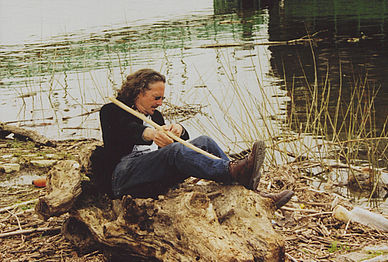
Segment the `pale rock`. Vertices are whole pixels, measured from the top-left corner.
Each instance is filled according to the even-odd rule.
[[[20,171],[20,165],[16,163],[5,163],[0,166],[0,170],[1,170],[5,173],[10,173]]]
[[[13,158],[9,159],[9,162],[12,163],[18,163],[19,161],[20,160],[16,157],[11,157]]]
[[[1,158],[6,159],[12,158],[13,156],[13,154],[8,154],[6,155],[2,155]]]
[[[37,158],[37,154],[29,153],[30,154],[25,154],[24,157],[29,158]]]
[[[46,156],[45,154],[46,158],[53,159],[57,157],[57,155],[55,154],[46,154]]]
[[[369,246],[365,247],[361,250],[341,255],[340,255],[333,261],[344,262],[342,261],[351,262],[356,262],[360,261],[367,262],[383,262],[388,261],[388,245],[386,244],[380,244],[382,245],[373,246]]]
[[[45,159],[41,160],[31,160],[30,163],[37,167],[50,167],[54,165],[55,163],[56,165],[57,160],[50,160]]]

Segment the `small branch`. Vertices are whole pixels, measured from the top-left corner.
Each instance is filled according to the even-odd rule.
[[[56,231],[58,231],[62,228],[60,227],[45,227],[43,228],[39,228],[29,229],[19,230],[11,232],[0,234],[0,238],[16,235],[21,234],[28,234],[38,232]]]
[[[13,212],[8,211],[14,218],[15,216],[15,220],[16,219],[18,224],[19,230],[22,230],[21,224],[19,219],[17,215],[12,213]]]
[[[312,41],[312,39],[305,39],[299,38],[301,39],[297,39],[286,41],[274,41],[258,43],[237,43],[221,44],[217,44],[203,45],[199,47],[201,48],[220,48],[231,47],[248,46],[267,45],[293,45],[300,44]]]
[[[37,200],[39,199],[35,199],[31,200],[15,204],[11,206],[1,208],[0,211],[0,213],[2,213],[15,208],[19,206],[25,205],[39,201]]]
[[[7,212],[11,214],[12,216],[16,218],[18,224],[19,230],[23,230],[21,226],[21,225],[20,221],[17,215],[8,210]],[[24,242],[24,235],[21,236],[22,242]]]
[[[298,260],[297,260],[290,255],[291,254],[286,253],[285,254],[290,260],[294,262],[298,262]]]
[[[304,44],[309,43],[315,40],[314,37],[316,37],[319,33],[327,31],[328,30],[322,30],[310,35],[306,35],[300,38],[296,39],[281,41],[273,41],[257,43],[237,43],[221,44],[217,44],[203,45],[199,47],[201,48],[215,48],[232,47],[247,46],[268,45],[291,45]]]
[[[321,212],[316,210],[308,209],[298,209],[286,207],[281,207],[282,210],[292,211],[296,212],[296,211],[308,213],[312,213],[313,214],[304,215],[304,217],[312,217],[316,216],[332,214],[332,212],[330,211],[325,212]]]
[[[326,211],[328,212],[320,212],[313,214],[306,215],[306,217],[310,217],[324,215],[330,215],[333,213],[330,211]]]
[[[15,213],[9,212],[13,214],[11,215],[15,214],[14,215],[18,216],[28,213],[34,212],[36,211],[32,208],[28,208],[30,209],[27,209],[17,213]]]
[[[299,209],[286,207],[282,207],[281,209],[289,211],[297,211],[302,212],[313,213],[317,213],[320,211],[309,209]]]
[[[329,206],[332,204],[324,203],[316,202],[300,201],[294,201],[294,203],[300,203],[309,205],[318,206]]]

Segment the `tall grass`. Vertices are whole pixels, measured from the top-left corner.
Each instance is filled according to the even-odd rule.
[[[329,181],[332,177],[354,181],[358,188],[367,190],[371,197],[378,188],[381,171],[387,164],[388,135],[386,131],[387,118],[382,127],[377,127],[374,106],[375,99],[378,94],[378,87],[368,85],[367,77],[355,77],[350,89],[344,89],[341,71],[338,87],[331,84],[328,69],[323,78],[318,79],[317,68],[311,77],[300,67],[304,73],[304,77],[288,79],[284,75],[283,91],[264,84],[260,62],[251,57],[253,70],[251,78],[255,80],[256,85],[247,87],[221,51],[216,51],[220,70],[217,88],[209,85],[199,72],[198,74],[204,95],[207,100],[202,104],[189,104],[187,100],[180,107],[170,102],[177,100],[167,97],[169,107],[164,109],[172,121],[189,119],[186,123],[198,133],[209,135],[221,144],[227,153],[233,157],[241,157],[237,154],[251,147],[252,142],[258,139],[264,139],[268,147],[266,165],[272,167],[286,164],[296,166],[307,174],[316,176]],[[40,89],[48,90],[47,96],[57,121],[62,117],[57,111],[62,109],[55,106],[54,101],[56,90],[61,89],[71,104],[76,105],[83,110],[79,115],[90,112],[90,107],[86,106],[93,104],[99,106],[106,102],[107,97],[113,95],[128,72],[127,66],[123,66],[119,53],[109,53],[108,57],[118,57],[119,66],[111,65],[106,71],[106,79],[103,83],[91,73],[76,72],[78,88],[70,87],[68,74],[53,71],[44,88],[40,84]],[[360,179],[360,174],[368,174],[367,183]],[[198,91],[196,90],[186,90],[187,95]],[[82,120],[79,123],[80,127],[86,122]],[[32,92],[29,87],[26,92]],[[79,90],[77,95],[73,90]],[[91,80],[85,83],[85,79]]]
[[[343,181],[359,190],[364,190],[369,193],[369,199],[376,193],[383,169],[387,167],[388,159],[388,135],[386,130],[388,115],[381,127],[376,125],[375,99],[378,94],[379,88],[368,84],[367,77],[355,77],[350,89],[345,89],[343,85],[342,73],[340,72],[339,86],[332,86],[328,68],[324,77],[320,81],[316,69],[312,77],[313,81],[309,82],[310,76],[305,74],[302,79],[294,78],[285,82],[284,87],[288,95],[272,93],[273,89],[263,85],[260,74],[256,71],[255,75],[257,84],[254,88],[242,85],[236,73],[225,62],[220,66],[227,81],[219,79],[219,83],[226,86],[221,91],[213,88],[207,88],[210,104],[217,107],[221,113],[213,112],[207,112],[211,117],[198,118],[192,126],[200,133],[208,134],[221,143],[228,153],[234,157],[240,157],[236,153],[249,148],[253,141],[260,139],[265,140],[268,147],[266,165],[273,166],[287,164],[296,166],[309,175],[316,176],[326,181],[335,179]],[[254,68],[260,67],[253,60]],[[207,87],[206,82],[201,83]],[[279,110],[284,113],[279,114]]]

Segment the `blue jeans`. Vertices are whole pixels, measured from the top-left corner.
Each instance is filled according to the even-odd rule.
[[[197,152],[181,144],[176,142],[152,152],[140,156],[132,157],[131,154],[124,156],[117,165],[113,173],[112,180],[112,188],[115,197],[120,197],[126,194],[130,194],[134,197],[155,197],[160,194],[165,193],[168,189],[181,182],[190,176],[200,178],[211,180],[228,184],[232,182],[232,178],[229,172],[229,159],[215,141],[206,136],[201,136],[190,141],[190,143],[216,156],[220,157],[220,159],[212,159]]]

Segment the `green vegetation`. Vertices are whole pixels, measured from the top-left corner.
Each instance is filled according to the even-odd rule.
[[[331,244],[331,245],[328,249],[329,252],[332,253],[343,251],[347,251],[351,248],[345,244],[342,244],[337,241],[333,241]]]
[[[360,76],[354,83],[351,90],[344,90],[341,84],[339,88],[334,89],[327,74],[325,78],[319,80],[316,72],[311,75],[305,75],[303,79],[291,79],[292,83],[284,83],[284,90],[291,86],[286,94],[271,93],[269,87],[263,85],[259,71],[252,72],[257,82],[257,87],[246,87],[239,81],[237,73],[232,69],[221,51],[216,50],[220,69],[225,77],[219,80],[221,88],[209,88],[203,79],[199,86],[208,99],[203,105],[195,104],[191,105],[184,102],[183,106],[173,105],[173,98],[166,97],[169,108],[165,110],[170,120],[187,121],[190,128],[194,128],[200,133],[209,135],[221,143],[228,154],[233,155],[250,147],[253,140],[265,139],[268,147],[267,165],[272,166],[287,164],[301,169],[303,173],[327,181],[346,180],[351,181],[358,189],[368,191],[371,199],[377,189],[382,169],[388,164],[388,135],[386,131],[387,117],[381,129],[376,126],[376,113],[374,109],[374,101],[378,93],[378,87],[368,86],[367,81]],[[107,71],[108,85],[99,83],[92,78],[96,101],[102,101],[115,92],[114,88],[119,86],[112,70],[114,63]],[[85,101],[92,100],[81,80],[79,81],[80,99],[72,99],[88,113]],[[61,77],[53,71],[51,79],[48,83],[51,90],[56,78]],[[62,89],[67,89],[66,74],[63,74],[64,81],[56,81]],[[252,56],[252,68],[260,68],[260,61],[255,61]],[[119,71],[122,78],[126,69],[121,62]],[[359,175],[363,173],[368,176],[367,180],[360,181]],[[50,102],[54,99],[55,91],[48,92]],[[11,147],[19,147],[18,142],[14,141]],[[127,60],[117,55],[119,61]],[[57,111],[53,102],[52,111]],[[195,90],[184,90],[189,94]],[[33,143],[29,143],[28,147],[34,147]],[[211,104],[211,108],[206,106],[206,103]]]
[[[369,251],[368,254],[369,252],[367,259],[364,260],[367,260],[372,259],[372,258],[383,255],[387,254],[388,252],[380,251]]]
[[[354,186],[359,190],[367,192],[370,199],[379,189],[379,182],[383,169],[387,167],[388,159],[388,135],[386,129],[388,122],[387,114],[382,127],[376,126],[376,113],[374,109],[374,101],[378,93],[378,88],[368,86],[366,78],[355,81],[350,90],[344,90],[342,86],[335,90],[330,83],[328,74],[323,80],[319,80],[316,72],[301,79],[292,79],[292,90],[287,90],[288,83],[284,83],[284,88],[288,94],[271,94],[270,88],[262,84],[259,72],[255,72],[258,86],[254,88],[241,85],[244,81],[239,81],[237,73],[228,67],[228,63],[221,63],[226,81],[219,79],[224,93],[210,88],[206,89],[212,107],[218,107],[221,113],[206,112],[208,117],[199,117],[193,126],[200,133],[207,134],[221,142],[228,153],[232,154],[249,148],[252,142],[257,139],[265,139],[268,147],[267,165],[274,166],[286,164],[299,168],[304,174],[325,180]],[[252,61],[252,68],[260,68],[260,61]],[[202,86],[206,86],[207,82],[203,81]],[[220,52],[219,56],[224,55]]]
[[[19,79],[42,77],[49,78],[54,74],[79,73],[86,73],[92,70],[123,67],[130,67],[132,59],[143,59],[142,54],[145,50],[153,50],[161,48],[164,50],[181,49],[191,46],[194,41],[205,39],[220,32],[229,33],[233,35],[240,31],[244,24],[238,23],[221,23],[224,19],[231,20],[240,20],[235,13],[223,16],[201,18],[185,21],[172,21],[162,26],[148,25],[137,27],[126,27],[107,30],[100,34],[93,33],[85,35],[63,35],[57,40],[52,40],[46,44],[28,44],[21,46],[12,46],[7,55],[0,54],[0,66],[5,69],[0,72],[0,79],[11,79],[18,82],[8,82],[2,83],[8,85],[23,84]],[[258,25],[265,22],[262,16],[257,16],[250,23]]]
[[[35,148],[35,143],[31,141],[26,141],[28,142],[21,141],[17,139],[12,139],[14,140],[7,140],[7,142],[11,148],[22,148],[30,150],[31,149]],[[15,153],[15,156],[18,156],[16,155],[20,153]]]

